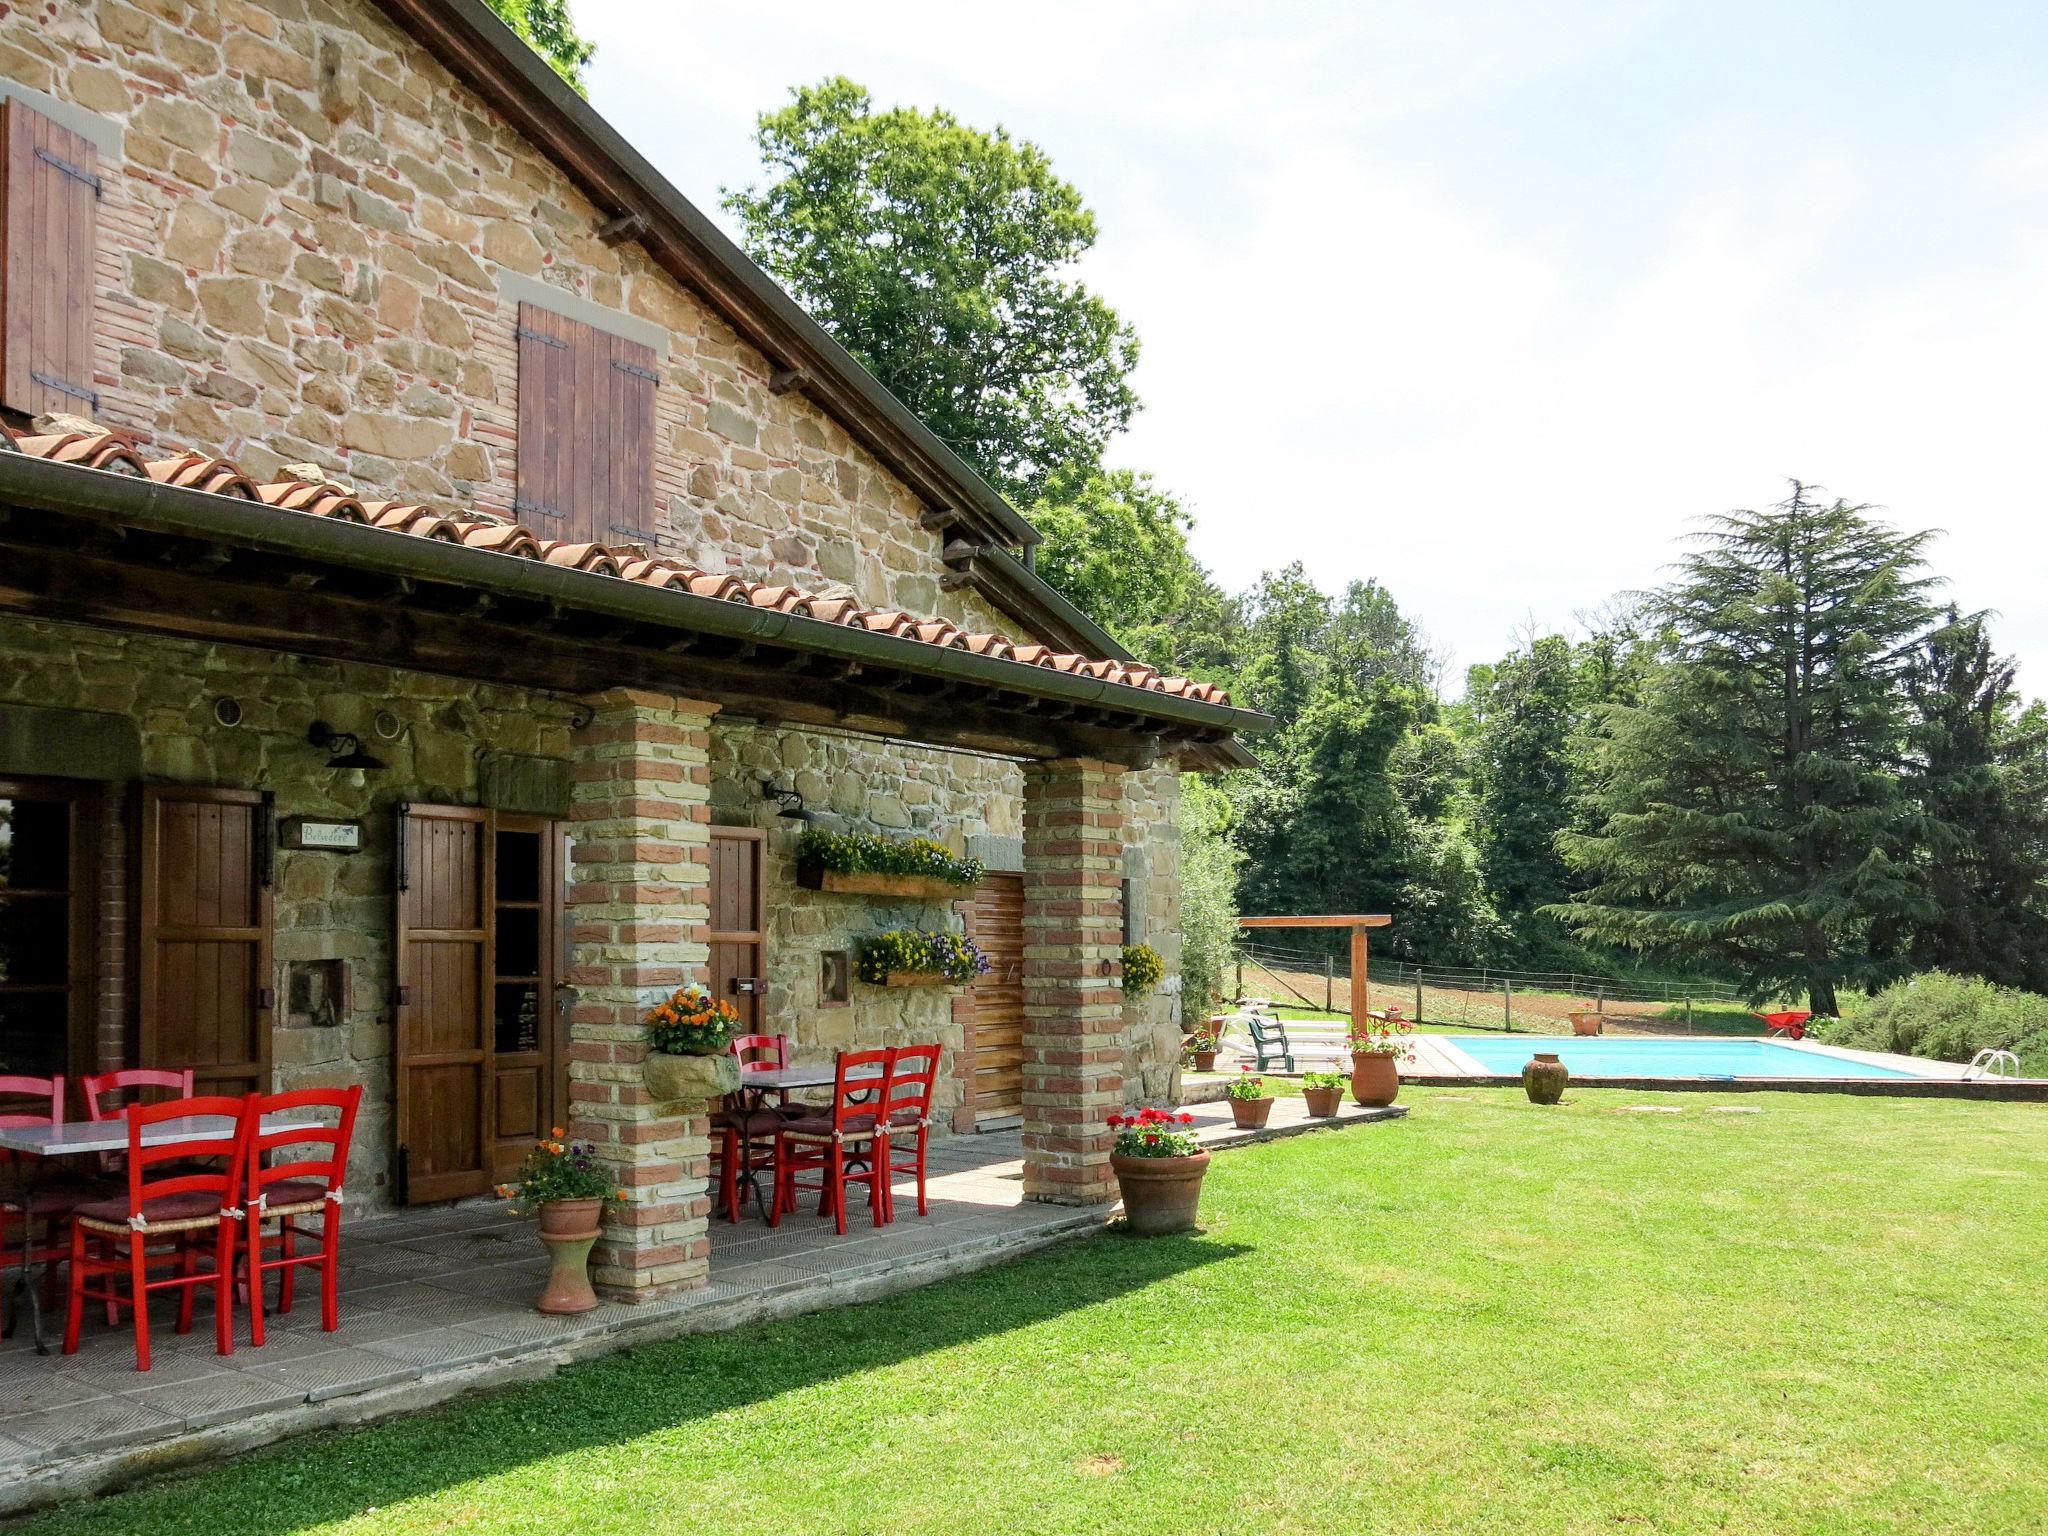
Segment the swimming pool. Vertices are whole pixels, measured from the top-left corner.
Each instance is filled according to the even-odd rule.
[[[1765,1040],[1712,1038],[1556,1037],[1517,1035],[1483,1036],[1442,1036],[1492,1075],[1517,1076],[1535,1051],[1556,1053],[1576,1078],[1754,1079],[1912,1079],[1914,1073]]]

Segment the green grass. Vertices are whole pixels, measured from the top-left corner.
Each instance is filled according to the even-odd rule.
[[[2038,1265],[2048,1240],[2048,1108],[1814,1095],[1576,1093],[1552,1111],[1500,1090],[1408,1090],[1409,1119],[1233,1151],[1213,1163],[1199,1236],[1145,1242],[1109,1233],[890,1301],[632,1351],[536,1384],[365,1431],[302,1440],[30,1524],[32,1533],[298,1532],[835,1533],[1357,1532],[1960,1533],[2042,1531],[2048,1524],[2048,1297]]]

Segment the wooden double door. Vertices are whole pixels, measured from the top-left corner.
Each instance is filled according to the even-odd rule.
[[[568,1118],[568,1012],[564,894],[568,842],[562,822],[478,808],[411,804],[398,811],[395,1111],[400,1199],[413,1205],[480,1194],[513,1175],[532,1143]]]

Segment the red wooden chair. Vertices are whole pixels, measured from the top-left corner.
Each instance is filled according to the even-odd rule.
[[[265,1344],[264,1275],[280,1271],[278,1311],[290,1312],[297,1268],[314,1265],[320,1269],[322,1328],[330,1333],[338,1328],[338,1253],[345,1182],[353,1131],[363,1091],[361,1084],[342,1089],[311,1089],[250,1096],[250,1128],[245,1169],[245,1209],[247,1220],[246,1276],[252,1345]],[[335,1123],[294,1118],[265,1130],[265,1117],[293,1115],[309,1110],[335,1110]],[[315,1233],[293,1219],[319,1214],[320,1228]],[[318,1240],[317,1252],[298,1253],[300,1238]],[[273,1239],[280,1253],[276,1258],[265,1254]],[[274,1235],[264,1229],[272,1220],[279,1224]]]
[[[926,1164],[932,1094],[943,1048],[939,1044],[906,1046],[892,1051],[885,1115],[887,1130],[881,1150],[885,1166],[883,1189],[889,1221],[894,1219],[892,1180],[895,1174],[906,1173],[915,1177],[918,1215],[928,1215]]]
[[[9,1152],[0,1182],[0,1271],[19,1265],[16,1273],[25,1277],[30,1266],[55,1264],[69,1254],[62,1227],[78,1201],[99,1193],[69,1175],[35,1171],[42,1176],[30,1179],[23,1154]],[[0,1075],[0,1127],[53,1126],[64,1124],[65,1079],[61,1075],[45,1078],[22,1075]],[[0,1304],[17,1289],[11,1280],[0,1293]],[[47,1288],[55,1271],[45,1268],[45,1298],[55,1298]],[[11,1336],[15,1320],[8,1319],[4,1331]]]
[[[797,1191],[816,1188],[821,1194],[820,1214],[832,1213],[838,1234],[846,1233],[846,1186],[865,1182],[875,1226],[888,1220],[886,1136],[878,1125],[879,1108],[889,1094],[891,1050],[839,1052],[831,1101],[824,1110],[781,1121],[777,1126],[774,1156],[775,1193],[768,1224],[777,1226],[782,1215],[795,1209]],[[818,1185],[800,1184],[798,1173],[813,1171],[820,1173]],[[857,1079],[852,1075],[867,1067],[879,1068],[879,1074]]]
[[[784,1108],[763,1105],[760,1091],[746,1088],[748,1076],[788,1066],[791,1052],[787,1035],[746,1034],[733,1037],[730,1048],[739,1061],[742,1088],[726,1097],[724,1105],[710,1117],[718,1139],[720,1203],[729,1221],[740,1221],[739,1177],[771,1166],[775,1127],[791,1116]],[[756,1159],[757,1148],[764,1155]]]
[[[125,1068],[98,1074],[85,1074],[80,1080],[81,1092],[90,1122],[98,1123],[120,1118],[129,1102],[144,1102],[145,1091],[153,1089],[166,1089],[170,1098],[189,1098],[193,1096],[194,1074],[192,1069]],[[120,1176],[124,1171],[122,1153],[100,1153],[101,1172],[109,1176]]]
[[[67,1355],[77,1351],[84,1303],[88,1297],[131,1309],[139,1371],[151,1369],[148,1299],[150,1291],[176,1289],[181,1295],[176,1332],[190,1332],[195,1289],[210,1284],[215,1292],[217,1353],[232,1354],[232,1309],[236,1231],[244,1213],[238,1203],[251,1119],[246,1097],[205,1096],[130,1107],[125,1111],[129,1132],[125,1194],[76,1207],[71,1226],[69,1303],[63,1349]],[[145,1147],[142,1136],[149,1124],[188,1116],[221,1117],[229,1122],[217,1135],[169,1146]],[[176,1273],[154,1281],[147,1277],[152,1261],[173,1258]],[[114,1276],[126,1271],[128,1290],[91,1284],[94,1276]],[[201,1271],[198,1261],[202,1241],[212,1234],[213,1268]],[[194,1169],[187,1160],[196,1156],[222,1159],[220,1168]],[[168,1238],[171,1252],[160,1251]]]

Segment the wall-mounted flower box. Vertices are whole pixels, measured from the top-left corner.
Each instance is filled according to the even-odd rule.
[[[979,882],[984,869],[978,860],[958,858],[941,845],[927,838],[891,839],[872,834],[844,834],[813,828],[803,834],[798,847],[798,882],[812,890],[913,899],[952,899]]]
[[[890,987],[967,985],[990,969],[990,962],[969,938],[949,931],[933,932],[917,929],[899,929],[871,935],[860,942],[857,973],[863,982]]]

